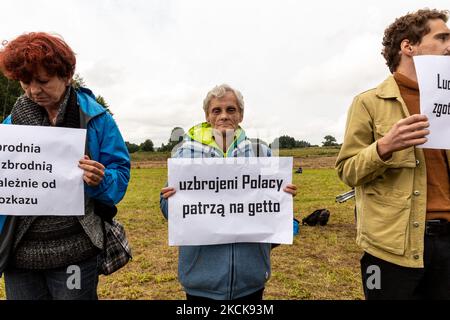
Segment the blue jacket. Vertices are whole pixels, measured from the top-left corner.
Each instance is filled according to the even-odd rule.
[[[265,287],[266,282],[270,276],[270,260],[271,244],[263,243],[232,243],[230,244],[195,246],[179,246],[179,253],[178,277],[186,292],[191,295],[201,296],[218,300],[231,300],[251,294]],[[183,142],[174,155],[175,158],[226,157],[246,157],[255,156],[251,142],[247,139],[243,130],[238,130],[234,142],[225,154],[213,141],[210,126],[204,123],[189,130]],[[168,201],[160,196],[160,207],[165,217],[168,217]],[[269,148],[261,144],[261,156],[272,156]]]
[[[87,127],[87,142],[90,158],[101,163],[105,166],[105,175],[100,185],[96,187],[92,187],[85,185],[85,191],[88,196],[110,205],[117,204],[124,197],[130,177],[130,164],[129,153],[119,130],[114,120],[108,112],[99,104],[95,101],[95,97],[89,89],[81,88],[77,92],[77,96],[78,104],[82,112],[81,115]],[[0,232],[2,230],[6,216],[0,216]],[[11,115],[4,120],[3,124],[11,124]]]

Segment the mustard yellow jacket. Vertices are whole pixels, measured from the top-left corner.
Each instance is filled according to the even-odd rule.
[[[337,172],[342,181],[351,187],[355,187],[357,216],[357,243],[362,249],[370,254],[389,262],[403,266],[416,268],[423,267],[424,233],[426,216],[427,180],[423,149],[412,147],[394,153],[391,159],[384,161],[377,154],[376,141],[386,134],[397,121],[410,115],[392,75],[377,87],[356,96],[349,110],[344,142],[336,163]],[[450,153],[447,149],[448,165],[450,169]]]

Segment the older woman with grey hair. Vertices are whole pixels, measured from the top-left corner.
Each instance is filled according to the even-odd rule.
[[[180,246],[179,251],[179,280],[185,289],[188,300],[262,300],[266,281],[270,278],[270,253],[273,245],[265,243],[229,243],[229,244],[194,246]],[[208,93],[203,103],[206,121],[191,128],[185,136],[184,141],[175,153],[174,158],[232,157],[251,157],[256,155],[251,143],[244,131],[239,125],[243,121],[244,107],[244,102],[242,94],[228,85],[224,84],[215,87]],[[163,213],[167,219],[168,211],[168,198],[177,192],[170,186],[161,189],[160,206]],[[261,156],[271,156],[272,152],[266,145],[260,143],[259,147]],[[289,183],[283,191],[295,196],[297,187]]]

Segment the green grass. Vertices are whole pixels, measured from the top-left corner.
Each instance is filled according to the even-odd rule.
[[[300,234],[294,238],[294,245],[282,245],[272,251],[272,276],[266,286],[265,299],[363,299],[359,269],[359,258],[361,254],[354,241],[355,233],[353,210],[353,199],[343,204],[338,204],[333,200],[337,194],[347,191],[347,187],[340,182],[333,169],[305,169],[303,174],[293,174],[294,182],[301,189],[294,201],[295,217],[301,219],[314,210],[320,208],[328,208],[331,213],[329,224],[324,227],[316,227],[300,226]],[[184,293],[177,279],[177,248],[169,247],[167,243],[167,223],[159,211],[159,190],[166,180],[166,168],[155,168],[151,169],[133,169],[131,182],[126,196],[120,205],[118,219],[125,225],[135,258],[124,268],[110,276],[101,276],[98,290],[100,299],[184,299]],[[4,286],[1,278],[0,285],[0,298],[4,298]]]
[[[339,152],[340,148],[340,147],[312,147],[308,148],[286,149],[280,149],[279,152],[279,156],[291,156],[295,158],[307,158],[314,157],[312,158],[321,157],[326,157],[337,156]]]
[[[131,158],[131,161],[137,162],[148,161],[162,161],[166,160],[170,157],[171,153],[169,152],[145,152],[140,151],[130,154]]]

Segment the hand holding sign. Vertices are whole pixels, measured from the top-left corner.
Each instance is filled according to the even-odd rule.
[[[84,171],[83,179],[86,183],[87,184],[92,187],[98,186],[102,181],[104,176],[105,167],[100,163],[96,161],[92,160],[86,155],[85,154],[84,158],[79,161],[79,168],[83,169]]]
[[[283,191],[288,193],[292,195],[294,198],[297,194],[297,186],[293,184],[287,184],[285,188],[284,187]]]
[[[165,187],[161,189],[161,193],[163,198],[167,199],[169,198],[176,193],[176,192],[175,188],[171,187]],[[290,194],[294,197],[297,195],[297,186],[293,184],[287,184],[283,191]]]
[[[417,114],[408,117],[397,122],[385,136],[378,140],[377,149],[380,156],[384,161],[391,157],[393,152],[403,150],[409,147],[419,145],[424,143],[428,140],[425,136],[431,133],[427,129],[429,126],[428,118],[424,115]]]
[[[176,192],[175,188],[171,187],[165,187],[161,189],[161,193],[163,198],[167,199],[176,193]]]

